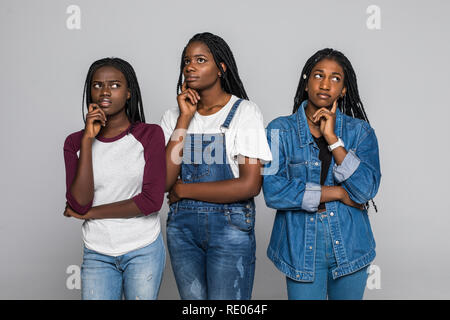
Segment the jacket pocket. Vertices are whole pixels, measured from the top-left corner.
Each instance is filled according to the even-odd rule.
[[[308,162],[304,161],[303,162],[299,162],[295,163],[291,162],[288,165],[288,171],[287,169],[288,175],[288,179],[297,178],[299,178],[305,181],[307,180],[307,163]]]

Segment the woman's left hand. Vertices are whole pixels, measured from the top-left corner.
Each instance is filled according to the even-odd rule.
[[[76,212],[66,203],[65,211],[64,212],[64,216],[68,217],[72,217],[83,220],[91,219],[92,218],[90,212],[91,214],[91,210],[89,210],[86,214],[82,215],[81,215]]]
[[[181,179],[178,179],[172,187],[170,191],[167,196],[169,205],[182,199],[181,194],[180,196],[181,188],[182,188],[184,183],[183,183]]]
[[[337,100],[335,100],[331,109],[331,111],[326,108],[322,108],[315,112],[313,116],[312,115],[312,120],[316,123],[320,121],[320,131],[326,140],[330,145],[334,143],[338,140],[336,135],[334,131],[335,127],[336,115],[337,104]]]

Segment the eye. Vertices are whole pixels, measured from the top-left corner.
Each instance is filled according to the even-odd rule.
[[[340,77],[334,76],[336,77],[332,77],[332,80],[336,82],[339,82],[340,81]]]
[[[94,88],[98,89],[102,86],[98,83],[94,83],[93,85],[93,89]]]
[[[184,61],[184,65],[190,64],[188,63],[190,62],[189,59],[185,59]]]
[[[198,63],[202,63],[206,62],[206,59],[199,57],[197,60]]]
[[[322,77],[322,75],[320,74],[315,74],[314,77],[316,79],[321,79]]]
[[[116,83],[114,83],[111,85],[112,86],[110,87],[115,89],[120,87],[120,84]]]

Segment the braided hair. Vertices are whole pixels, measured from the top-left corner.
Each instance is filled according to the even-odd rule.
[[[369,123],[368,119],[359,95],[356,76],[355,72],[350,62],[342,52],[329,48],[325,48],[317,52],[311,57],[307,61],[302,71],[294,101],[293,114],[297,111],[302,101],[307,100],[308,98],[308,94],[305,90],[311,71],[317,63],[324,59],[328,59],[336,61],[342,68],[344,72],[344,85],[347,89],[346,94],[338,99],[338,107],[342,113],[355,118],[361,119]]]
[[[92,78],[95,72],[100,68],[106,66],[114,67],[122,73],[126,79],[128,88],[130,91],[130,99],[127,100],[125,107],[126,115],[131,123],[140,122],[145,123],[145,118],[141,94],[136,74],[132,66],[126,61],[119,58],[113,57],[111,58],[105,58],[95,61],[90,67],[85,82],[83,93],[83,105],[85,102],[87,111],[90,103],[92,103],[91,89],[92,85]],[[83,115],[83,119],[85,119],[84,109],[82,106]]]
[[[200,33],[193,36],[183,50],[181,58],[180,71],[177,87],[177,95],[181,90],[183,78],[184,60],[187,48],[192,42],[200,42],[204,44],[208,47],[221,74],[220,81],[222,89],[226,92],[234,95],[240,98],[249,100],[238,73],[238,69],[232,52],[227,43],[220,37],[208,32]],[[220,63],[223,63],[227,66],[226,71],[224,71]]]
[[[308,99],[308,94],[305,90],[308,80],[312,70],[317,63],[324,59],[328,59],[336,61],[342,68],[344,72],[344,85],[347,89],[346,94],[338,99],[337,105],[341,112],[351,117],[361,119],[370,124],[359,95],[356,76],[355,72],[350,62],[344,54],[336,50],[330,48],[326,48],[316,52],[313,56],[309,58],[303,68],[295,96],[294,100],[293,113],[297,112],[302,102],[303,101]],[[372,198],[371,201],[376,212],[379,212]],[[365,208],[368,209],[369,203],[365,203]]]

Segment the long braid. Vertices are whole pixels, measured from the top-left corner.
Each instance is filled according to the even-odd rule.
[[[344,72],[344,87],[348,88],[344,97],[338,99],[338,107],[341,112],[351,117],[361,119],[370,124],[362,102],[360,98],[357,84],[357,80],[355,72],[350,62],[344,54],[336,50],[329,48],[325,48],[317,52],[311,57],[307,61],[302,71],[300,79],[294,99],[293,113],[297,112],[298,109],[303,101],[308,99],[308,93],[305,91],[308,80],[312,70],[317,63],[324,59],[330,59],[336,61],[342,68]],[[371,201],[376,212],[379,212],[372,198]],[[369,206],[367,202],[365,206],[367,210]]]
[[[183,51],[181,58],[180,73],[177,85],[177,95],[181,90],[183,78],[184,59],[186,51],[188,45],[196,41],[204,43],[210,50],[214,58],[216,64],[222,75],[220,79],[223,90],[240,98],[247,99],[248,101],[248,97],[241,80],[239,76],[237,65],[232,52],[227,43],[220,37],[209,32],[205,32],[194,35],[189,41]],[[226,71],[223,70],[221,63],[226,65]]]
[[[92,78],[95,72],[100,68],[106,66],[111,66],[122,72],[127,81],[127,85],[130,91],[130,99],[126,103],[126,114],[131,123],[140,122],[145,123],[145,118],[141,93],[136,74],[132,66],[126,61],[122,59],[113,57],[114,58],[106,58],[95,61],[90,67],[86,79],[83,91],[83,105],[85,104],[87,109],[92,100],[91,94]],[[84,106],[82,105],[83,119],[85,119]]]

